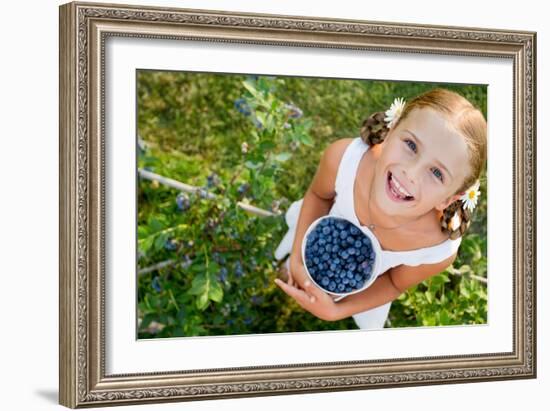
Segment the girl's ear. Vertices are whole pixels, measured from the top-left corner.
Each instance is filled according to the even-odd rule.
[[[452,196],[445,200],[435,207],[437,210],[442,211],[446,209],[450,204],[458,200],[463,195],[459,193]]]

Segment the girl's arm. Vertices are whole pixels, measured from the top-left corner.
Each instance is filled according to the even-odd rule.
[[[302,289],[283,282],[277,278],[275,281],[280,288],[291,297],[304,309],[322,320],[331,321],[337,321],[348,317],[354,314],[374,308],[393,300],[399,296],[400,292],[392,285],[387,272],[377,278],[373,284],[367,289],[362,292],[348,296],[339,302],[334,302],[331,296],[310,281],[306,280]]]
[[[342,300],[335,303],[329,295],[311,282],[306,280],[303,290],[276,279],[275,282],[304,309],[321,319],[329,321],[337,321],[351,316],[358,313],[372,309],[394,300],[408,288],[423,281],[428,278],[441,272],[451,265],[456,257],[456,253],[447,259],[435,264],[425,264],[417,266],[408,266],[402,265],[392,268],[378,277],[370,287],[363,291],[346,297]]]
[[[295,236],[290,257],[290,261],[289,284],[292,285],[294,279],[302,289],[307,278],[303,264],[301,253],[302,242],[304,235],[311,223],[320,217],[328,214],[333,203],[336,194],[335,189],[335,184],[338,168],[346,147],[353,141],[352,137],[338,140],[330,144],[324,151],[315,175],[307,191],[304,196],[300,214],[297,223]]]
[[[362,292],[347,296],[337,304],[335,319],[343,319],[360,312],[372,309],[394,300],[411,287],[422,282],[432,276],[440,273],[452,264],[456,257],[455,253],[443,261],[433,264],[424,264],[416,266],[411,266],[401,265],[390,269],[378,277],[371,286]]]

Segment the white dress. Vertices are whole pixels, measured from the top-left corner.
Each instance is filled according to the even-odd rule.
[[[353,187],[359,163],[370,146],[357,136],[347,147],[339,165],[335,183],[336,196],[329,214],[347,219],[361,228],[375,242],[374,246],[380,254],[380,264],[373,275],[377,276],[384,273],[390,268],[401,265],[416,266],[423,264],[432,264],[440,262],[454,254],[460,245],[461,236],[454,240],[449,239],[435,246],[405,251],[392,251],[382,249],[374,233],[366,226],[361,225],[355,212]],[[294,240],[297,222],[303,199],[299,199],[291,204],[285,215],[286,222],[289,228],[275,252],[275,259],[281,260],[290,254]],[[383,328],[389,313],[391,301],[378,307],[352,315],[359,328],[364,329],[376,329]],[[288,269],[289,263],[288,257],[285,263]]]

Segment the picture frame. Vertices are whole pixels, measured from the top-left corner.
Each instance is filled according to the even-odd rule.
[[[536,377],[536,36],[534,32],[321,18],[221,11],[73,2],[60,6],[60,143],[60,213],[59,330],[60,346],[60,404],[73,408],[81,407],[303,393],[532,378]],[[114,84],[104,76],[111,60],[116,59],[116,49],[106,49],[110,39],[150,41],[154,50],[163,41],[170,41],[169,47],[196,41],[228,48],[233,45],[250,45],[260,50],[271,47],[311,53],[357,51],[362,53],[395,54],[408,58],[416,56],[444,57],[457,60],[471,58],[503,61],[511,66],[507,89],[511,97],[511,142],[506,146],[513,159],[500,167],[510,167],[511,185],[499,186],[511,205],[511,232],[498,231],[511,237],[508,249],[498,249],[499,254],[508,253],[512,260],[506,288],[511,310],[505,312],[511,326],[503,328],[511,349],[488,349],[482,352],[458,354],[442,351],[428,355],[420,355],[332,360],[297,360],[281,352],[278,364],[265,358],[245,364],[235,352],[229,366],[195,365],[188,369],[155,368],[153,359],[144,358],[141,370],[108,372],[107,362],[117,363],[120,350],[111,350],[107,335],[113,335],[113,324],[107,312],[113,302],[108,243],[112,240],[108,227],[109,163],[119,161],[111,158],[107,122]],[[186,349],[205,343],[199,338],[186,342]],[[341,336],[336,333],[327,337],[336,343]],[[220,61],[216,71],[224,71],[224,62]],[[227,345],[237,336],[222,340]],[[152,341],[148,347],[164,342]]]

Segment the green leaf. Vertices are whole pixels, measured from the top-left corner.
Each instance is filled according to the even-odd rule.
[[[166,241],[166,235],[164,234],[159,234],[154,241],[154,249],[155,251],[159,251],[163,249]]]
[[[212,274],[217,273],[220,269],[220,268],[219,264],[211,260],[208,266],[208,272]]]
[[[259,148],[263,151],[269,151],[275,148],[276,146],[276,144],[272,141],[268,141],[264,140],[259,144]]]
[[[149,225],[151,228],[154,233],[163,229],[163,225],[161,221],[157,218],[152,216],[149,222]]]
[[[216,302],[221,302],[223,298],[223,290],[221,286],[217,280],[214,278],[211,282],[211,286],[209,290],[208,296],[210,300],[212,300]]]
[[[148,226],[140,225],[138,227],[138,237],[139,239],[143,239],[147,237],[149,235],[149,231],[147,227]]]
[[[243,82],[243,85],[247,91],[249,91],[251,95],[257,98],[262,96],[260,94],[259,92],[255,87],[252,81],[247,80]]]
[[[273,158],[277,161],[282,162],[286,161],[291,158],[292,154],[288,152],[284,152],[279,154],[278,154]]]
[[[192,285],[191,289],[188,292],[189,294],[194,295],[205,294],[203,293],[207,292],[208,282],[207,276],[203,274],[204,275],[198,275],[193,278]]]
[[[442,325],[449,325],[450,323],[450,318],[448,313],[447,310],[443,309],[440,312],[440,321]]]
[[[430,302],[430,305],[433,301],[433,296],[431,292],[427,291],[425,293],[426,298],[429,304]]]
[[[255,163],[251,161],[246,161],[245,164],[246,167],[250,169],[256,169],[260,168],[262,164],[260,163]]]
[[[301,143],[307,146],[313,146],[314,142],[313,141],[309,135],[304,133],[299,135],[299,139]]]
[[[198,297],[197,302],[197,307],[199,310],[203,310],[207,308],[209,304],[208,294],[202,294]]]
[[[197,264],[192,264],[190,268],[191,271],[201,273],[205,271],[206,269],[206,265],[203,263],[195,263]]]
[[[142,251],[146,254],[148,253],[148,252],[152,247],[154,243],[155,237],[156,236],[150,236],[140,241],[139,240],[139,245]]]

